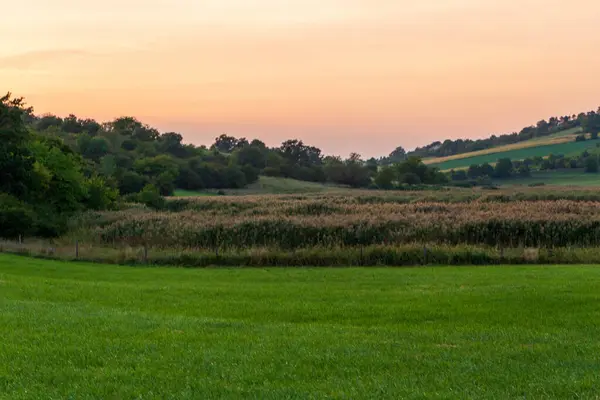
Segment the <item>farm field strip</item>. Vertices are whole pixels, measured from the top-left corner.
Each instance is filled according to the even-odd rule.
[[[442,170],[447,170],[468,167],[473,164],[494,163],[500,158],[509,158],[512,160],[522,160],[529,157],[545,157],[551,154],[558,154],[569,155],[582,152],[587,149],[595,148],[598,141],[594,140],[581,141],[583,142],[570,141],[562,143],[537,145],[532,147],[515,149],[498,153],[497,152],[475,156],[471,153],[465,153],[468,157],[441,162],[440,159],[427,159],[428,165],[434,166]]]
[[[450,156],[424,159],[423,162],[428,165],[444,163],[444,162],[469,158],[485,155],[502,153],[514,150],[524,149],[541,146],[559,144],[571,142],[575,140],[576,135],[568,135],[570,136],[565,136],[550,138],[546,138],[505,145],[482,150],[458,154]]]
[[[567,143],[568,142],[575,141],[576,136],[582,132],[581,128],[577,127],[559,132],[548,136],[536,138],[521,142],[509,144],[471,152],[458,154],[444,157],[435,157],[422,159],[425,164],[436,164],[442,162],[482,155],[499,153],[519,149],[541,146],[541,145]]]

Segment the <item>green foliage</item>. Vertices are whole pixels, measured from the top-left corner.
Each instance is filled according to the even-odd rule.
[[[394,181],[396,180],[396,172],[393,167],[387,166],[383,166],[379,171],[375,177],[374,182],[378,188],[387,190],[392,189],[394,185]]]
[[[14,239],[20,236],[25,236],[35,232],[35,223],[36,217],[35,213],[30,206],[11,195],[0,193],[0,237],[5,238],[10,238]]]
[[[586,115],[582,117],[582,125],[584,130],[588,132],[592,135],[592,139],[597,139],[600,132],[600,108],[597,112],[590,112],[586,114]]]
[[[260,170],[264,168],[267,161],[267,151],[265,148],[253,145],[244,146],[234,151],[230,160],[230,164],[235,164],[244,166],[248,165],[258,170]]]
[[[100,161],[100,174],[106,177],[114,177],[117,172],[117,160],[115,156],[110,154],[103,157]]]
[[[466,171],[462,170],[456,170],[458,171],[452,170],[450,173],[450,177],[452,181],[464,181],[468,180],[469,177]]]
[[[175,181],[179,173],[179,167],[176,161],[172,157],[165,155],[159,155],[159,156],[148,158],[143,158],[136,161],[134,165],[134,168],[137,173],[146,177],[159,191],[163,195],[172,195],[175,189]]]
[[[242,188],[246,186],[247,182],[246,174],[239,168],[235,166],[228,166],[224,171],[224,180],[225,184],[222,186],[226,187],[237,188]]]
[[[422,183],[422,181],[420,177],[417,173],[411,172],[407,172],[401,175],[400,176],[400,183],[411,185],[418,185]]]
[[[24,116],[26,112],[24,101],[19,98],[12,98],[10,93],[0,98],[0,192],[8,193],[19,197],[26,196],[32,179],[33,171],[34,158],[28,146],[30,139],[30,134],[23,121]]]
[[[391,152],[388,157],[382,158],[380,161],[382,165],[386,165],[398,163],[405,161],[407,159],[407,155],[406,150],[401,146],[399,146]]]
[[[56,236],[62,234],[67,230],[67,218],[74,213],[88,208],[103,209],[110,207],[116,200],[116,193],[108,187],[103,179],[97,178],[87,179],[83,172],[87,167],[80,156],[73,151],[54,133],[58,126],[68,134],[82,134],[77,141],[73,141],[73,145],[85,149],[83,153],[95,157],[102,153],[95,152],[101,142],[108,146],[104,139],[89,136],[95,133],[96,126],[90,121],[82,121],[71,115],[63,120],[56,117],[46,116],[33,124],[45,128],[45,134],[31,133],[24,124],[24,115],[30,115],[31,110],[25,108],[22,99],[11,99],[8,95],[3,97],[0,106],[0,199],[2,203],[0,213],[0,236],[14,237],[20,235]]]
[[[161,195],[159,191],[155,186],[151,185],[146,185],[142,191],[136,196],[136,200],[145,205],[156,210],[163,210],[166,206],[166,200]]]
[[[362,161],[360,155],[353,152],[347,160],[343,160],[338,157],[326,157],[324,160],[324,166],[323,170],[327,181],[337,184],[350,186],[355,188],[368,186],[371,182],[371,171],[367,165]]]
[[[500,179],[510,178],[513,173],[513,164],[510,158],[506,158],[499,159],[494,168],[494,172],[493,177]]]
[[[35,202],[49,206],[60,213],[80,210],[83,202],[86,197],[85,177],[81,171],[81,159],[61,143],[59,139],[47,137],[38,137],[29,145],[35,161],[34,168],[36,182],[30,198]]]
[[[225,153],[231,153],[235,150],[246,146],[249,144],[245,138],[238,139],[234,137],[223,134],[216,138],[214,143],[213,148],[220,152]]]
[[[104,210],[112,208],[118,199],[118,190],[110,188],[102,177],[95,176],[86,181],[86,185],[87,193],[85,203],[88,208],[94,210]]]
[[[109,143],[105,138],[101,137],[95,137],[90,139],[85,148],[82,152],[83,157],[91,159],[96,161],[100,160],[103,156],[107,155],[109,151]]]
[[[599,168],[598,163],[597,157],[595,156],[591,156],[585,159],[585,172],[588,173],[597,173]]]
[[[143,176],[135,172],[131,171],[124,171],[119,179],[119,188],[120,193],[125,195],[139,192],[145,187],[147,183],[147,179]]]

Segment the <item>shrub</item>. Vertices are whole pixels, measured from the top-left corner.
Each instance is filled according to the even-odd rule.
[[[599,168],[597,159],[595,156],[591,156],[585,159],[585,172],[588,173],[597,173]]]
[[[97,177],[93,177],[88,180],[87,185],[87,189],[86,204],[87,208],[95,210],[105,210],[113,207],[118,197],[118,190],[108,187],[104,179]]]
[[[162,210],[166,208],[166,201],[164,197],[160,195],[159,191],[155,186],[151,185],[146,185],[142,191],[136,196],[138,202],[145,204],[147,206],[156,210]]]
[[[0,193],[0,237],[9,239],[12,238],[16,238],[20,235],[24,236],[35,233],[35,222],[36,216],[32,209],[26,204],[20,201],[16,198],[8,194]]]

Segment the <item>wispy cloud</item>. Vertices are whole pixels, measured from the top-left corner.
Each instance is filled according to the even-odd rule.
[[[22,53],[3,56],[0,56],[0,69],[29,69],[41,67],[51,62],[60,61],[70,58],[84,56],[88,54],[86,51],[74,49],[55,49],[53,50],[32,51]]]

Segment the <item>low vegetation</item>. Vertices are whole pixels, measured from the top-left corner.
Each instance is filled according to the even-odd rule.
[[[497,182],[503,185],[515,185],[526,186],[530,185],[539,187],[543,185],[563,186],[582,187],[600,187],[600,175],[595,173],[586,173],[582,170],[562,169],[558,170],[532,171],[529,177],[519,177],[512,179],[499,181]]]
[[[133,264],[146,263],[191,266],[225,265],[264,266],[310,265],[314,266],[536,263],[553,263],[600,262],[597,249],[600,245],[600,194],[593,190],[562,190],[550,187],[533,187],[514,190],[455,189],[419,191],[338,191],[298,195],[210,196],[176,198],[148,204],[153,207],[132,204],[115,211],[89,211],[70,219],[68,235],[50,241],[40,241],[29,238],[24,243],[4,242],[0,250],[46,257],[75,259],[75,241],[79,246],[77,256],[84,260]]]

